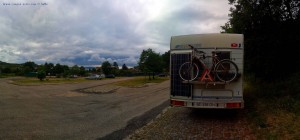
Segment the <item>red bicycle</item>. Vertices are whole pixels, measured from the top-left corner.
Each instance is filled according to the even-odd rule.
[[[192,57],[191,61],[186,62],[181,65],[179,69],[179,75],[183,81],[195,81],[198,77],[200,81],[210,82],[217,81],[226,82],[230,82],[236,79],[238,74],[238,68],[236,64],[232,61],[228,59],[224,59],[220,60],[218,57],[217,53],[215,52],[212,53],[212,56],[206,56],[205,52],[197,50],[196,48],[191,45],[187,45],[192,48]],[[204,62],[205,59],[211,57],[212,57],[212,66],[208,67]]]

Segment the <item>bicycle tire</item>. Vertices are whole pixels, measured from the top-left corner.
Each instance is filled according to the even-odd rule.
[[[216,74],[217,79],[223,82],[231,82],[237,78],[238,72],[238,68],[236,64],[233,61],[225,59],[220,61],[216,64],[214,71],[215,71],[215,76]]]
[[[188,81],[192,81],[196,79],[198,77],[199,73],[199,69],[197,65],[197,64],[189,62],[186,62],[182,64],[179,69],[179,75],[182,80]]]

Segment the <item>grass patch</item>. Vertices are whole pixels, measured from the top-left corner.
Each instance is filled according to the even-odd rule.
[[[256,117],[250,118],[255,125],[254,124],[254,129],[257,135],[258,139],[280,139],[291,140],[300,139],[300,116],[294,108],[300,109],[296,104],[300,103],[300,101],[297,101],[293,103],[292,99],[289,97],[283,97],[285,98],[273,99],[258,99],[256,111]],[[286,104],[291,104],[287,106],[293,107],[291,108],[286,108]]]
[[[50,84],[58,84],[69,83],[73,83],[86,82],[87,80],[83,78],[54,78],[50,77],[52,78],[47,78],[41,81],[37,78],[24,78],[13,80],[13,84],[20,85],[33,85]]]
[[[296,95],[300,92],[289,92],[290,86],[289,81],[285,82],[269,83],[246,80],[244,87],[245,111],[247,111],[248,117],[252,125],[253,130],[258,139],[282,140],[280,139],[288,140],[295,140],[300,139],[300,98]]]
[[[1,74],[0,72],[0,78],[6,78],[11,77],[15,77],[15,74],[11,73],[13,74]]]
[[[83,77],[84,78],[58,78],[50,77],[52,78],[47,78],[41,81],[37,78],[33,77],[23,77],[25,78],[16,79],[12,81],[13,84],[20,85],[35,85],[52,84],[56,84],[75,83],[86,82],[97,81],[95,80],[87,80]],[[160,83],[170,79],[167,77],[155,77],[154,81],[153,79],[149,80],[148,77],[140,76],[141,77],[136,77],[132,79],[118,82],[114,83],[114,84],[118,86],[133,87],[139,87],[143,86],[148,83]],[[101,79],[101,80],[105,80],[108,78],[103,78],[105,79]]]
[[[155,77],[155,79],[153,79],[149,80],[149,78],[144,76],[138,76],[140,77],[136,77],[132,79],[118,82],[114,83],[114,84],[118,86],[133,87],[141,87],[148,83],[160,83],[164,81],[169,80],[169,77]]]

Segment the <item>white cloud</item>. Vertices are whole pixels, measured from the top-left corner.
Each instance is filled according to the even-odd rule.
[[[0,36],[0,55],[1,61],[16,63],[23,63],[29,60],[44,63],[43,61],[65,64],[98,65],[104,61],[117,62],[120,66],[124,63],[129,66],[133,66],[137,64],[138,58],[143,49],[151,48],[160,53],[166,52],[169,48],[170,37],[174,35],[201,33],[220,32],[220,26],[226,23],[228,19],[229,8],[228,1],[224,0],[184,0],[139,0],[135,1],[129,0],[90,0],[86,1],[76,0],[67,0],[63,1],[57,0],[28,1],[16,0],[10,0],[9,3],[39,3],[37,2],[46,3],[46,5],[32,6],[6,6],[0,1]]]

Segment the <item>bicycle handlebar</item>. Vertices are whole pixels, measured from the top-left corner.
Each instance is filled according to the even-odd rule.
[[[194,51],[198,53],[198,57],[202,57],[204,60],[206,58],[205,54],[207,54],[205,52],[197,50],[195,47],[189,44],[187,45],[193,49],[193,51]]]
[[[193,46],[189,44],[187,45],[192,48],[194,51],[205,54],[205,52],[201,51],[199,51]]]

